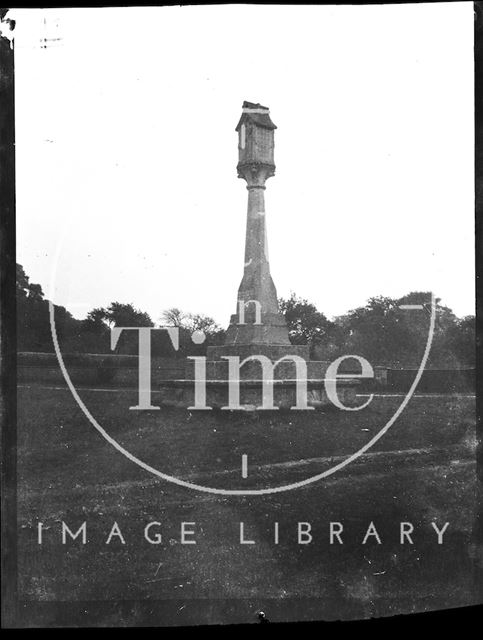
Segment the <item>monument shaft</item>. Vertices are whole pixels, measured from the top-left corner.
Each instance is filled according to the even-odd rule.
[[[237,166],[238,176],[246,181],[248,192],[244,274],[238,290],[236,313],[231,317],[225,345],[290,345],[286,324],[278,309],[277,292],[270,273],[268,250],[264,196],[266,180],[275,174],[274,153],[274,131],[276,127],[270,119],[268,108],[244,101],[242,116],[236,129],[239,135],[239,161]]]
[[[262,312],[278,313],[277,293],[270,272],[268,257],[268,250],[264,201],[264,187],[256,186],[248,186],[248,204],[246,233],[245,256],[244,275],[238,291],[238,305],[242,300],[248,313],[250,305],[249,301],[258,300]]]

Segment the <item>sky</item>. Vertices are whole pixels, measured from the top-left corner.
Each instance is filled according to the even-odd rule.
[[[247,197],[244,181],[237,178],[237,125],[244,99],[266,105],[275,124],[275,176],[268,181],[265,194],[270,265],[279,296],[288,297],[292,291],[312,302],[330,318],[343,313],[376,295],[400,297],[412,290],[431,291],[460,316],[474,313],[474,184],[473,3],[449,3],[360,6],[287,6],[239,5],[139,8],[15,10],[16,156],[17,200],[17,259],[33,282],[42,284],[45,295],[80,319],[91,309],[116,301],[134,304],[158,322],[163,310],[172,307],[210,315],[223,327],[236,310],[236,292],[242,276]]]

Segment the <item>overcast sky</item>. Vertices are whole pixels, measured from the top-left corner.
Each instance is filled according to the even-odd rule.
[[[362,304],[373,295],[401,296],[412,290],[431,290],[459,315],[474,314],[473,5],[469,2],[389,6],[227,6],[100,9],[16,10],[17,258],[33,282],[41,283],[47,295],[79,317],[112,301],[131,302],[158,320],[163,309],[176,307],[213,316],[224,327],[235,310],[237,288],[242,277],[247,196],[244,182],[237,178],[237,125],[244,99],[269,106],[275,125],[276,175],[267,182],[266,203],[271,272],[280,297],[294,292],[312,301],[330,318]]]

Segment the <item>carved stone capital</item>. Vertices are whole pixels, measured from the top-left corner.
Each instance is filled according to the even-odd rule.
[[[239,163],[237,166],[238,177],[246,180],[249,187],[259,187],[264,186],[264,184],[267,179],[275,174],[275,165],[262,163],[252,162],[250,163]]]

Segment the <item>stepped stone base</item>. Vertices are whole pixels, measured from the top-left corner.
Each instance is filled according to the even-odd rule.
[[[161,397],[161,403],[165,405],[186,408],[195,408],[194,380],[182,380],[166,381],[160,385]],[[273,407],[277,409],[296,409],[297,380],[292,379],[275,380],[273,387]],[[262,380],[256,380],[242,379],[240,383],[240,410],[263,410]],[[228,380],[206,380],[206,407],[219,409],[229,406]],[[307,404],[309,408],[320,409],[329,406],[333,406],[325,391],[324,380],[309,379],[305,381],[307,392]],[[357,387],[360,381],[346,379],[337,381],[337,392],[339,400],[346,406],[355,406]]]
[[[273,372],[273,407],[288,409],[297,406],[297,388],[301,389],[306,395],[308,407],[322,408],[332,404],[325,391],[325,376],[329,363],[325,361],[306,361],[305,366],[298,371],[295,362],[289,360],[278,363]],[[253,360],[243,365],[239,372],[239,408],[243,410],[263,410],[263,389],[262,366],[259,361]],[[219,409],[228,406],[229,398],[228,361],[221,359],[206,361],[204,385],[206,392],[206,406]],[[161,402],[166,405],[188,408],[195,406],[194,361],[187,360],[184,379],[162,381],[158,387],[161,392]],[[337,396],[344,406],[356,406],[356,394],[360,381],[356,379],[338,379],[337,384]],[[271,356],[272,362],[286,354],[287,347],[282,348],[286,350],[275,353],[266,351],[267,358]],[[223,351],[227,355],[240,355],[240,348],[226,348],[230,353]],[[303,356],[303,349],[293,346],[295,353],[290,354]],[[253,356],[251,344],[246,353]],[[213,349],[226,349],[223,347],[217,347]]]
[[[207,348],[207,361],[219,361],[225,356],[239,356],[241,362],[248,357],[257,355],[266,356],[273,362],[285,356],[293,355],[301,357],[308,362],[309,358],[309,347],[306,345],[248,344],[244,345],[238,344],[227,344],[219,346],[212,346]]]
[[[259,322],[257,325],[257,319],[253,309],[248,308],[245,312],[245,322],[240,324],[238,315],[232,315],[226,332],[225,345],[229,346],[234,345],[240,346],[251,345],[263,345],[268,346],[283,345],[290,349],[291,346],[286,321],[280,313],[268,312],[261,311]]]

